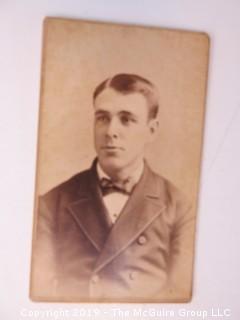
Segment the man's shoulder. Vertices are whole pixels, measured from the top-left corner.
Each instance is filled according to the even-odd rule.
[[[75,193],[80,191],[85,188],[85,189],[89,187],[90,180],[92,172],[90,168],[85,170],[81,171],[68,179],[59,184],[52,188],[40,197],[46,199],[51,198],[51,199],[59,196],[59,194],[75,194]]]
[[[151,169],[149,169],[149,170],[151,177],[151,181],[153,182],[154,186],[156,189],[156,193],[158,194],[159,198],[163,199],[167,204],[173,203],[177,204],[186,203],[184,204],[189,204],[189,200],[186,194],[178,187],[171,181],[167,178],[157,173]]]

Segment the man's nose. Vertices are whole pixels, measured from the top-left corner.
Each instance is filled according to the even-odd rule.
[[[116,137],[114,138],[118,137],[119,133],[119,125],[117,119],[114,119],[114,118],[110,120],[108,124],[107,131],[106,129],[107,133],[106,131],[107,136],[112,137]]]

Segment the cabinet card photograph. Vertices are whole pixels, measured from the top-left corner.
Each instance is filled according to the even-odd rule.
[[[206,93],[209,47],[209,40],[207,34],[196,32],[56,18],[46,18],[44,22],[37,162],[30,285],[30,296],[33,301],[62,302],[113,302],[140,303],[189,302],[194,294],[193,278],[195,238]]]

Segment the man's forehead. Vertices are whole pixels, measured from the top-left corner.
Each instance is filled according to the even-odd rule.
[[[117,113],[121,112],[138,113],[141,109],[141,113],[145,108],[147,113],[148,109],[147,102],[145,98],[142,94],[138,92],[128,93],[126,94],[118,92],[113,89],[109,88],[107,88],[99,94],[94,103],[95,111],[102,110],[100,111],[113,112],[117,112]]]

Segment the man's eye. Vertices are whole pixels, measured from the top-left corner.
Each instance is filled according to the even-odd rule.
[[[106,115],[100,115],[96,117],[96,121],[104,123],[108,122],[109,119],[108,118]]]
[[[128,124],[131,122],[133,122],[133,119],[127,116],[123,116],[122,115],[121,120],[122,123],[127,125]]]

